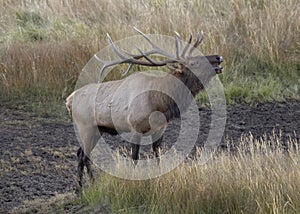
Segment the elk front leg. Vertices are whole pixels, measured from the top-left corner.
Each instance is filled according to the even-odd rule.
[[[135,165],[136,165],[139,158],[139,150],[140,146],[141,136],[139,133],[135,132],[133,132],[131,136],[131,140],[129,141],[131,141],[132,149],[132,158]]]
[[[160,161],[160,155],[161,143],[163,139],[163,133],[164,129],[156,133],[151,136],[152,140],[152,147],[154,154],[157,159],[157,162],[159,165]]]

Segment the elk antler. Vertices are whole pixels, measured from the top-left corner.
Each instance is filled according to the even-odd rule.
[[[119,59],[111,61],[101,60],[95,53],[94,57],[103,64],[103,65],[100,71],[99,77],[99,81],[101,81],[102,75],[105,69],[111,66],[126,63],[130,64],[129,65],[128,69],[122,74],[125,75],[130,71],[133,65],[154,66],[164,66],[169,63],[173,63],[182,61],[186,58],[185,56],[190,46],[192,39],[192,35],[191,33],[187,43],[183,49],[183,41],[179,33],[175,32],[175,38],[176,54],[175,56],[166,52],[153,43],[149,37],[145,35],[142,31],[134,27],[134,30],[138,32],[151,46],[151,50],[144,52],[139,48],[137,49],[140,54],[133,54],[125,50],[118,50],[116,46],[112,40],[109,34],[107,32],[107,37],[112,48],[119,58]],[[190,57],[193,51],[201,42],[203,38],[203,33],[198,35],[198,36],[196,41],[189,51],[187,57]],[[158,54],[162,56],[168,58],[159,62],[148,57],[153,54]],[[139,60],[143,58],[146,60]]]

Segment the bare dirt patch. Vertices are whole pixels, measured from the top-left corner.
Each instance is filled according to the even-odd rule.
[[[73,128],[72,122],[70,121],[47,117],[38,117],[33,113],[28,112],[21,110],[0,107],[0,207],[0,213],[9,212],[12,208],[22,205],[25,201],[42,200],[52,198],[59,194],[67,194],[75,191],[76,152],[78,145]],[[259,104],[253,108],[245,105],[241,105],[228,108],[227,122],[222,145],[225,146],[225,142],[228,138],[235,142],[244,134],[251,132],[255,138],[273,135],[274,131],[278,136],[281,132],[281,138],[283,143],[291,136],[300,142],[300,101],[292,101],[284,103],[271,103]],[[200,109],[199,113],[201,117],[201,128],[199,137],[197,141],[197,145],[202,145],[207,135],[209,128],[211,111],[208,109]],[[167,147],[171,145],[178,135],[179,123],[176,121],[170,124],[165,134],[164,143]],[[122,145],[124,141],[108,136],[105,137],[116,145]],[[69,206],[65,206],[66,211],[74,212]]]

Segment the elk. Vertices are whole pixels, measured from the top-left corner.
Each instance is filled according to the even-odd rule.
[[[89,177],[93,179],[91,167],[92,162],[89,157],[99,138],[103,133],[116,134],[123,132],[130,132],[130,142],[132,146],[132,160],[137,163],[139,156],[140,141],[143,135],[151,135],[152,139],[152,148],[156,158],[159,158],[159,153],[164,131],[169,121],[181,115],[177,104],[170,96],[183,100],[183,109],[186,109],[191,101],[184,98],[187,97],[186,91],[181,88],[186,86],[193,97],[197,95],[212,78],[217,74],[222,73],[223,68],[219,66],[224,60],[220,55],[210,55],[204,56],[200,55],[194,56],[192,54],[202,41],[204,33],[198,34],[195,44],[191,45],[192,39],[192,33],[186,45],[179,34],[175,31],[175,42],[176,54],[173,55],[161,49],[151,41],[149,37],[139,30],[134,28],[147,42],[151,46],[150,50],[145,52],[138,48],[139,54],[133,54],[127,51],[118,49],[108,34],[107,35],[108,39],[113,50],[120,59],[112,61],[106,61],[99,59],[103,65],[100,76],[106,68],[114,65],[125,64],[129,64],[128,72],[133,65],[152,66],[166,66],[170,69],[167,75],[159,76],[143,72],[136,72],[123,79],[98,83],[89,84],[73,92],[66,100],[66,106],[70,113],[81,142],[81,145],[77,152],[78,160],[77,177],[79,186],[82,187],[82,179],[84,167],[86,166]],[[160,60],[151,58],[151,55],[158,55],[164,58]],[[175,83],[173,78],[177,78],[182,84]],[[191,71],[196,70],[197,74]],[[169,93],[159,93],[160,91]],[[151,117],[154,115],[159,115],[156,117]],[[208,64],[210,66],[202,66]]]

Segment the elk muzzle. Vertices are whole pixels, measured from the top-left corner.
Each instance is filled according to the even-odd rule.
[[[216,55],[210,55],[205,57],[207,58],[207,59],[210,63],[214,69],[217,75],[218,74],[219,74],[223,72],[223,67],[219,66],[224,60],[222,56]]]

